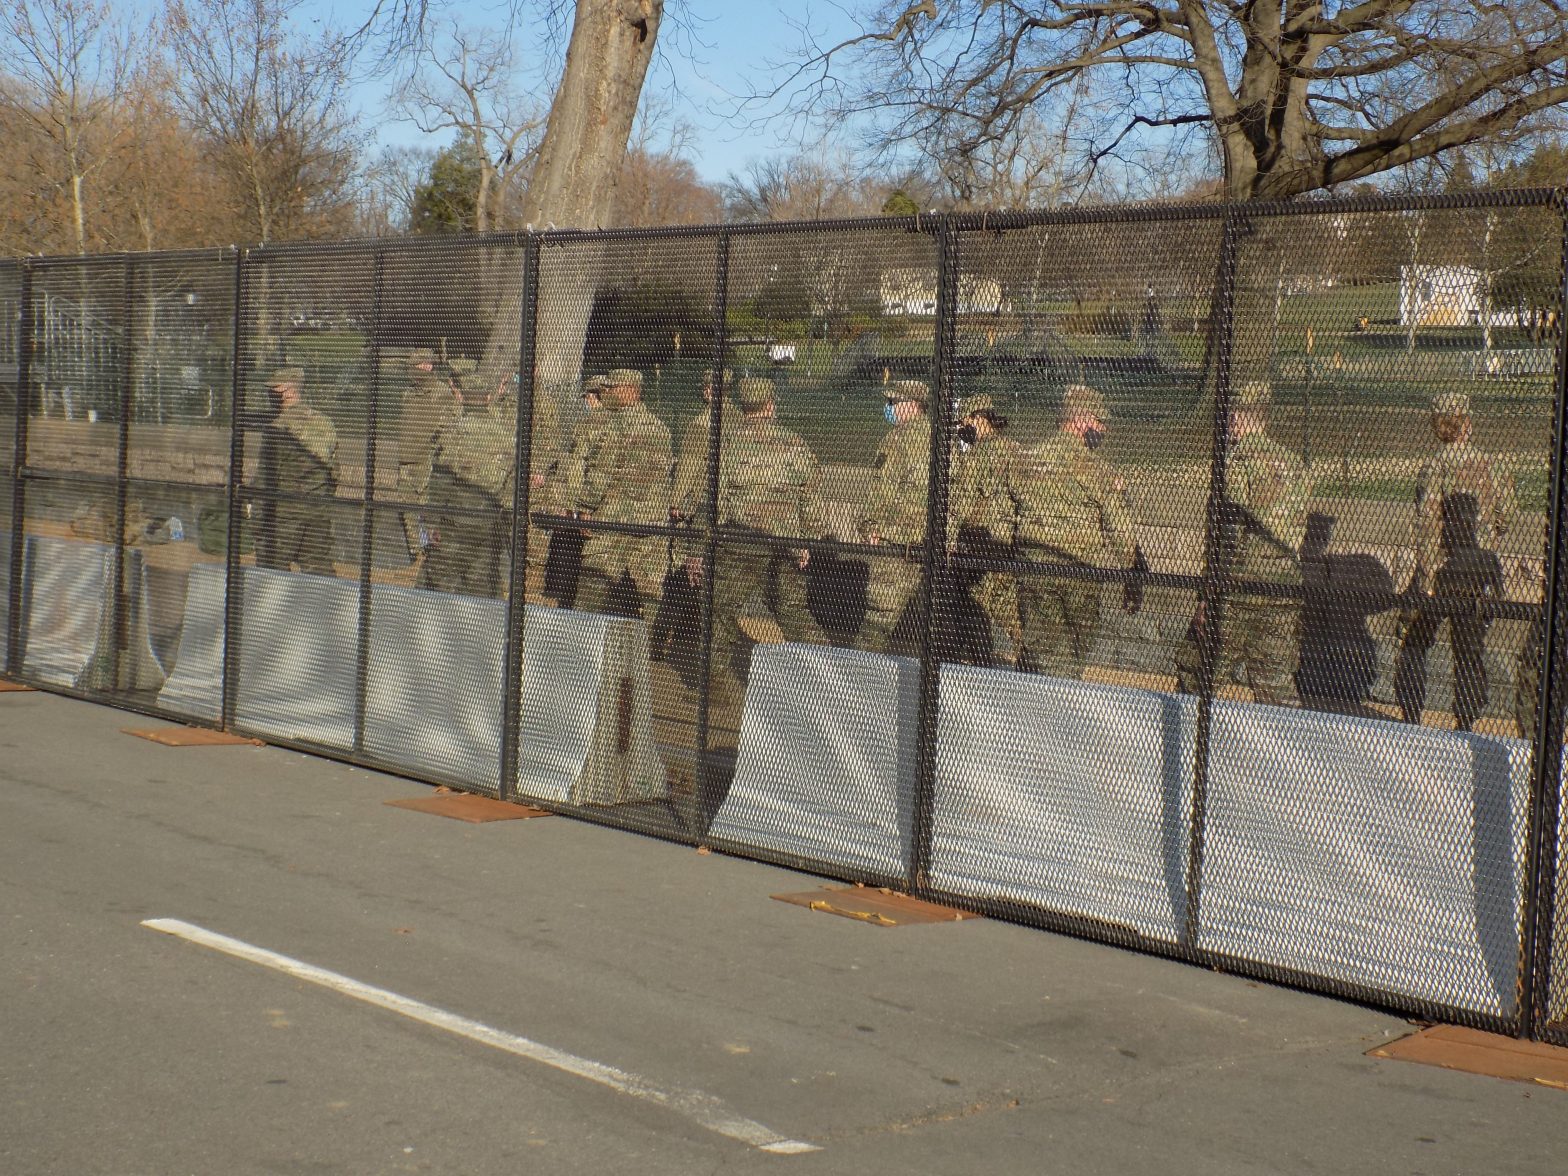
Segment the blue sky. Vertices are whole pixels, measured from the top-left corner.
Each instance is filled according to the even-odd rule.
[[[674,117],[689,125],[693,133],[691,157],[703,178],[717,182],[755,157],[799,150],[801,130],[778,120],[762,130],[739,127],[721,117],[724,110],[733,108],[733,96],[763,85],[802,42],[798,24],[805,23],[824,36],[839,37],[854,29],[843,9],[832,3],[801,4],[778,0],[671,0],[660,35],[660,53],[648,80],[647,93],[672,96]],[[387,118],[383,108],[385,82],[369,80],[357,84],[355,100],[380,145],[444,145],[449,137],[424,136],[411,125]],[[506,20],[508,8],[504,0],[454,0],[442,9],[470,28],[496,27]],[[359,6],[333,5],[309,0],[295,15],[303,25],[330,15],[338,25],[350,20]],[[519,38],[526,51],[538,54],[536,39]]]

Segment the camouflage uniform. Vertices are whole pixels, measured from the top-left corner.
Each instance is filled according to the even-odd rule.
[[[820,465],[803,439],[768,416],[747,416],[725,430],[719,464],[719,526],[751,534],[813,539],[824,534]],[[773,599],[771,609],[787,641],[826,644],[830,643],[807,608],[805,579],[796,548],[747,542],[728,542],[723,546],[717,578],[714,583],[712,663],[719,681],[730,682],[730,664],[739,640],[738,613],[758,588]],[[736,395],[743,410],[756,412],[774,401],[773,381],[747,378],[741,382]],[[697,513],[706,522],[706,508]]]
[[[270,491],[319,497],[321,504],[269,499],[264,504],[257,551],[257,566],[286,570],[296,563],[302,572],[334,575],[331,513],[326,501],[335,497],[337,434],[332,421],[300,400],[282,409],[263,427],[258,474],[260,487]],[[295,368],[275,372],[268,387],[286,383],[302,388],[303,370]]]
[[[546,385],[535,381],[531,417],[525,424],[531,429],[529,444],[530,489],[528,510],[530,514],[552,510],[552,483],[558,482],[562,465],[561,438],[561,401],[564,388],[556,384]],[[531,599],[540,594],[552,533],[528,519],[525,524],[528,582],[528,593]],[[514,432],[519,419],[516,378],[507,381],[491,410],[513,423]]]
[[[440,432],[461,415],[460,403],[450,383],[435,371],[425,371],[417,364],[435,361],[434,353],[426,349],[416,349],[409,354],[410,380],[404,399],[397,435],[398,475],[396,495],[399,501],[414,504],[425,503],[431,476],[433,454]],[[419,518],[416,511],[403,512],[402,521],[407,546],[411,559],[420,552]]]
[[[1230,443],[1226,473],[1227,505],[1235,508],[1236,518],[1225,520],[1223,566],[1227,579],[1300,585],[1302,578],[1298,553],[1305,533],[1306,506],[1311,494],[1311,480],[1299,456],[1271,439],[1260,429]],[[1214,686],[1231,679],[1240,666],[1257,702],[1278,705],[1296,703],[1294,677],[1299,657],[1300,602],[1279,598],[1239,595],[1224,599],[1214,675]],[[1201,683],[1202,625],[1196,618],[1175,658],[1179,688],[1195,694]],[[1236,391],[1233,401],[1237,409],[1265,410],[1271,394],[1267,384],[1249,383]]]
[[[858,530],[863,540],[879,535],[881,543],[894,549],[885,557],[869,559],[866,612],[861,629],[862,647],[879,652],[911,652],[906,641],[894,642],[894,632],[909,601],[919,589],[921,578],[921,545],[925,538],[931,435],[930,418],[923,412],[894,426],[878,448],[873,464],[873,484]],[[889,400],[929,404],[929,388],[916,380],[892,384],[888,390]]]
[[[1445,616],[1418,603],[1429,595],[1478,599],[1500,593],[1500,573],[1494,553],[1515,512],[1513,480],[1465,438],[1447,444],[1421,468],[1417,483],[1414,537],[1416,564],[1408,591],[1418,604],[1402,613],[1404,635],[1395,665],[1395,695],[1406,722],[1421,722],[1426,689],[1425,660]],[[1469,729],[1484,708],[1487,691],[1484,654],[1489,618],[1477,611],[1447,616],[1454,667],[1454,708],[1461,729]],[[1475,513],[1467,534],[1445,534],[1444,513],[1456,503],[1458,496],[1469,496]],[[1469,418],[1469,398],[1456,392],[1434,397],[1433,417]]]
[[[603,391],[603,377],[593,376],[581,383],[582,412],[575,424],[565,452],[560,454],[537,509],[554,515],[575,515],[587,509],[582,503],[586,455],[602,445],[614,423],[601,405],[587,403],[590,396],[597,398]],[[530,525],[530,544],[535,534],[548,533],[547,547],[540,584],[541,594],[549,601],[566,608],[574,605],[580,573],[584,533],[576,528],[547,528]]]
[[[580,485],[575,491],[580,510],[596,521],[657,525],[668,525],[671,449],[669,429],[639,400],[623,407],[614,398],[613,388],[641,384],[640,373],[623,369],[607,373],[605,408],[609,427],[595,446],[583,455]],[[590,531],[585,541],[576,607],[588,612],[609,612],[614,590],[631,586],[646,618],[651,619],[670,560],[666,538]]]
[[[586,510],[588,455],[596,452],[605,445],[614,429],[614,417],[602,406],[589,408],[585,398],[583,412],[574,425],[567,448],[559,460],[556,480],[550,498],[551,508],[559,514],[576,514]],[[603,377],[591,377],[582,384],[582,396],[603,392]]]
[[[465,402],[462,415],[445,428],[437,439],[428,494],[431,544],[421,572],[420,586],[431,590],[501,598],[509,568],[510,514],[515,486],[515,404],[509,412],[504,405],[482,403],[497,383],[481,373],[462,377]]]
[[[672,509],[683,517],[692,518],[706,492],[706,477],[712,417],[713,411],[710,403],[693,417],[683,432],[676,462],[671,501]],[[733,404],[725,403],[721,417],[721,425],[726,431],[735,422],[740,413]],[[711,372],[708,386],[712,385]]]
[[[1096,567],[1131,567],[1136,545],[1125,484],[1108,462],[1088,447],[1080,436],[1065,429],[1023,455],[1018,478],[1020,498],[1017,538],[1021,554],[1032,560]],[[1057,677],[1080,678],[1100,621],[1103,585],[1097,581],[1030,575],[1017,579],[1021,642],[1020,667]],[[1109,415],[1098,391],[1076,384],[1068,388],[1063,405],[1063,422],[1085,414],[1103,422]]]
[[[1016,537],[1022,493],[1023,447],[1012,439],[994,432],[977,440],[967,449],[954,449],[951,460],[949,505],[953,537],[960,550],[975,549],[980,555],[1010,552]],[[1016,578],[1009,573],[989,572],[979,576],[970,593],[992,624],[1006,632],[1016,647],[1021,642]],[[965,399],[958,408],[960,421],[995,408],[990,397],[981,395]]]

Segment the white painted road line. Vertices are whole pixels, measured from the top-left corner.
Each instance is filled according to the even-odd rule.
[[[717,1098],[700,1091],[658,1087],[642,1077],[592,1060],[581,1058],[436,1007],[176,919],[145,919],[141,925],[267,967],[486,1045],[532,1060],[677,1112],[713,1132],[772,1154],[799,1154],[821,1150],[815,1145],[783,1137],[763,1125],[733,1113]]]

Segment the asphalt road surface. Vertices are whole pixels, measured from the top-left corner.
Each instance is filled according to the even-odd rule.
[[[429,791],[419,784],[271,748],[169,749],[119,733],[151,721],[41,693],[0,695],[0,1174],[501,1173],[1039,1174],[1044,1173],[1562,1173],[1568,1158],[1568,1093],[1363,1056],[1410,1025],[1374,1011],[992,920],[883,929],[769,900],[821,880],[554,817],[474,826],[382,805]]]

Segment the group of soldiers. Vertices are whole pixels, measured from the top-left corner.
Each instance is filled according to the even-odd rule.
[[[711,524],[724,530],[723,560],[712,586],[714,687],[722,693],[742,690],[732,659],[741,641],[739,619],[749,600],[761,600],[790,642],[829,643],[809,606],[806,575],[815,542],[829,538],[818,460],[802,437],[778,423],[776,386],[764,378],[705,379],[705,408],[690,421],[674,449],[669,429],[643,404],[641,372],[618,368],[581,382],[582,411],[565,446],[556,447],[555,398],[538,397],[530,474],[536,508],[557,517],[555,540],[574,540],[575,586],[564,590],[546,575],[545,597],[588,611],[654,618],[671,582],[697,588],[712,574],[703,537]],[[1098,389],[1074,383],[1063,392],[1054,434],[1030,448],[1008,436],[1009,421],[989,396],[971,396],[957,405],[951,462],[948,551],[981,570],[961,581],[991,626],[1009,636],[1017,669],[1080,678],[1100,627],[1105,584],[1121,583],[1123,608],[1138,611],[1147,564],[1137,541],[1126,481],[1102,451],[1113,417]],[[1303,459],[1269,435],[1270,385],[1254,380],[1230,391],[1223,497],[1210,505],[1212,594],[1202,593],[1174,660],[1179,690],[1193,693],[1240,679],[1263,704],[1296,705],[1301,632],[1302,551],[1313,484]],[[418,348],[408,355],[410,381],[398,426],[398,488],[407,545],[423,588],[501,596],[508,571],[516,444],[513,378],[458,358],[441,366],[433,352]],[[1412,579],[1401,594],[1394,694],[1407,722],[1423,721],[1427,654],[1445,622],[1454,656],[1454,713],[1460,729],[1471,729],[1486,704],[1487,602],[1504,592],[1496,547],[1515,515],[1513,483],[1495,459],[1474,447],[1468,398],[1445,392],[1431,404],[1436,450],[1417,478]],[[855,644],[878,652],[914,653],[919,639],[910,622],[924,577],[932,427],[928,384],[908,379],[886,384],[883,409],[889,428],[874,457],[870,487],[854,521],[856,540],[878,550],[867,555],[866,607]],[[289,491],[272,500],[257,552],[262,565],[331,574],[331,527],[305,499],[334,493],[336,435],[331,422],[303,402],[301,370],[285,367],[269,380],[272,416],[263,433],[262,484]],[[1532,633],[1520,662],[1516,715],[1522,733],[1532,732],[1540,633]],[[710,492],[709,450],[717,384],[731,388],[734,402],[722,406],[715,493]],[[545,564],[546,530],[530,528],[531,558]]]

